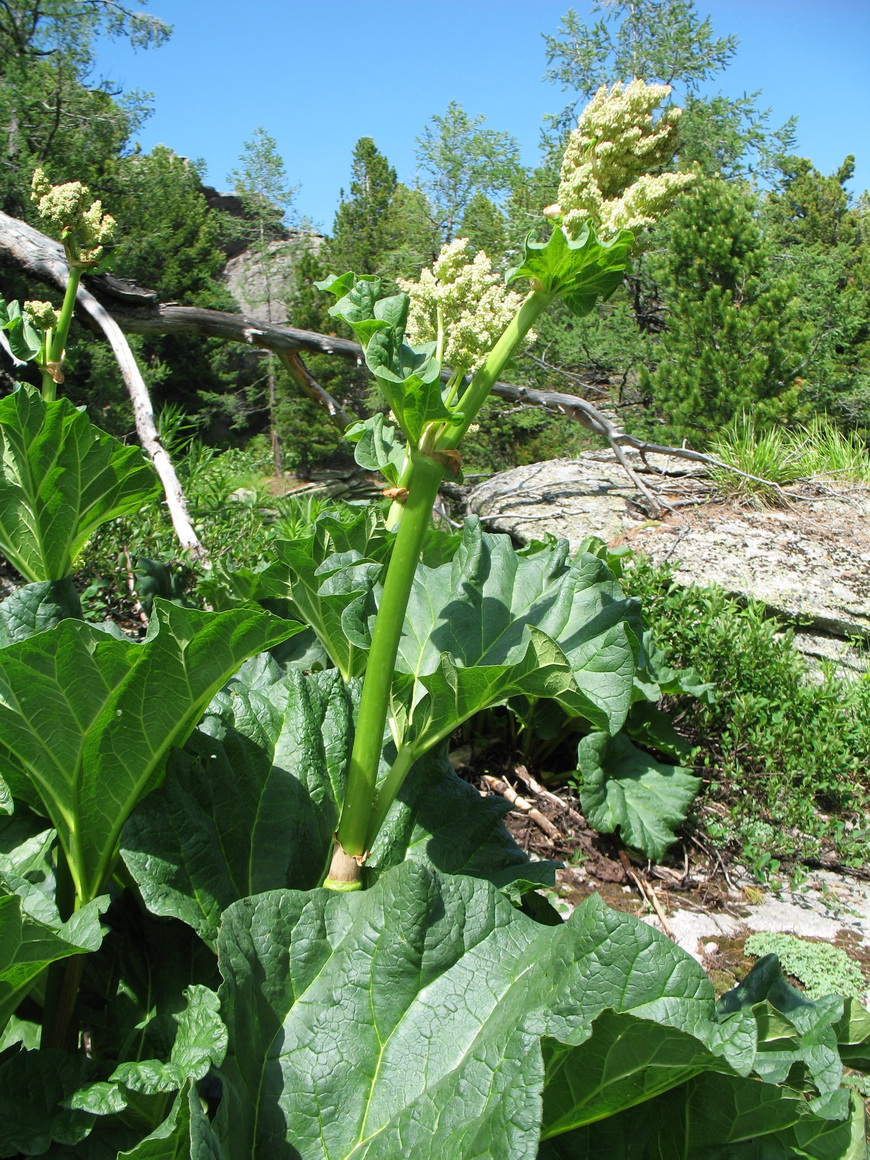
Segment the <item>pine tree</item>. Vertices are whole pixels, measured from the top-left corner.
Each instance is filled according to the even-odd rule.
[[[348,197],[341,190],[341,202],[335,218],[328,249],[329,262],[338,272],[353,271],[359,275],[380,273],[379,259],[386,250],[391,248],[390,209],[397,186],[396,171],[379,151],[371,137],[364,137],[357,140],[352,159],[352,178]]]
[[[858,206],[852,205],[845,186],[854,174],[854,157],[849,155],[834,173],[825,177],[806,159],[787,155],[780,163],[780,184],[764,200],[764,219],[771,238],[783,262],[797,277],[802,315],[815,330],[809,389],[817,406],[852,426],[870,427],[870,216]]]
[[[458,236],[467,238],[475,250],[484,250],[493,262],[498,263],[504,254],[507,242],[506,219],[501,210],[484,194],[478,191],[470,200],[458,228]]]
[[[794,415],[800,402],[800,378],[810,346],[810,332],[798,315],[795,278],[779,273],[756,216],[757,199],[733,184],[713,178],[701,181],[685,195],[668,220],[668,247],[651,265],[664,302],[667,328],[658,341],[656,369],[642,373],[641,384],[676,433],[702,439],[714,434],[744,410],[762,424]]]

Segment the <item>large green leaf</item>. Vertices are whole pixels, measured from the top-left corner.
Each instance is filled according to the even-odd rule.
[[[42,335],[34,326],[28,316],[24,314],[18,301],[7,302],[0,296],[0,329],[6,331],[10,349],[13,356],[25,362],[33,360],[42,347]]]
[[[386,421],[382,412],[377,412],[372,416],[365,420],[354,423],[344,431],[346,438],[355,444],[354,456],[357,463],[367,471],[379,471],[390,484],[397,485],[407,452],[407,446],[399,441],[396,426]]]
[[[635,650],[640,629],[639,605],[625,596],[603,561],[585,554],[570,561],[567,541],[554,541],[517,554],[507,536],[484,533],[477,519],[466,520],[461,543],[451,562],[432,568],[418,566],[397,662],[397,670],[419,677],[436,671],[444,654],[456,667],[469,668],[515,664],[528,648],[530,626],[551,638],[565,655],[576,682],[576,691],[563,699],[575,713],[586,718],[594,727],[615,733],[622,726],[631,702]]]
[[[213,695],[247,657],[284,639],[300,628],[261,611],[242,611],[208,614],[157,601],[144,643],[115,640],[89,625],[72,620],[0,651],[0,757],[3,773],[13,793],[50,818],[66,851],[80,902],[97,896],[110,871],[122,825],[137,802],[160,782],[170,747],[184,742]]]
[[[62,923],[56,910],[52,916],[46,900],[47,913],[40,907],[41,919],[29,912],[27,895],[23,898],[17,893],[0,894],[0,1031],[4,1027],[18,1005],[47,966],[54,961],[95,950],[103,939],[99,916],[108,906],[108,898],[96,899],[75,913],[66,923]]]
[[[124,1110],[135,1096],[159,1096],[180,1092],[188,1080],[201,1080],[212,1066],[222,1063],[227,1045],[227,1032],[218,1012],[218,996],[205,986],[193,985],[185,991],[186,1007],[174,1017],[175,1027],[168,1050],[168,1059],[142,1059],[120,1063],[108,1078],[79,1088],[68,1100],[70,1108],[88,1111],[95,1116],[107,1116]]]
[[[452,415],[442,400],[441,365],[435,354],[435,342],[413,347],[403,340],[409,305],[409,297],[405,293],[380,298],[381,279],[347,274],[318,284],[322,288],[336,295],[338,300],[329,312],[351,326],[364,349],[367,366],[375,376],[396,419],[410,442],[416,444],[426,424],[433,421],[450,421]]]
[[[217,1141],[203,1108],[201,1099],[194,1083],[188,1080],[179,1092],[166,1120],[132,1149],[118,1153],[118,1160],[125,1157],[129,1160],[220,1160],[221,1155]]]
[[[102,1065],[105,1077],[121,1062],[134,1063],[150,1060],[169,1060],[175,1051],[181,1025],[190,1019],[188,994],[217,990],[220,980],[213,952],[184,924],[148,915],[133,891],[126,891],[115,900],[104,918],[108,931],[99,949],[88,956],[84,964],[77,1008],[82,1023],[89,1028],[91,1056]]]
[[[533,242],[530,238],[525,242],[522,264],[510,273],[508,281],[523,277],[531,279],[546,291],[561,298],[575,316],[588,314],[599,298],[606,300],[621,283],[625,274],[634,237],[629,230],[623,230],[607,243],[599,241],[590,222],[576,240],[569,240],[561,228],[554,228],[546,243]]]
[[[236,597],[249,601],[254,600],[277,610],[284,601],[288,615],[295,616],[313,629],[330,658],[346,679],[361,675],[365,668],[369,641],[354,634],[350,637],[345,627],[349,613],[366,622],[374,612],[374,591],[395,538],[387,532],[379,511],[363,507],[348,517],[325,511],[315,520],[307,534],[296,539],[275,541],[269,565],[256,571],[241,569],[223,572],[223,581]]]
[[[134,512],[159,492],[156,475],[137,447],[127,447],[98,429],[66,399],[45,402],[35,389],[24,385],[0,403],[0,549],[28,581],[60,580],[72,572],[74,559],[94,530],[106,520]]]
[[[173,758],[166,783],[135,810],[123,831],[122,856],[148,907],[156,914],[176,917],[187,923],[210,945],[214,945],[223,909],[240,898],[281,887],[307,889],[319,885],[328,864],[344,788],[346,761],[352,739],[353,701],[335,671],[305,676],[293,670],[284,676],[274,664],[245,672],[214,699],[200,728]],[[372,850],[368,865],[375,875],[411,857],[443,871],[487,877],[502,887],[518,879],[552,882],[552,864],[528,862],[501,824],[506,804],[485,799],[457,777],[440,749],[413,768]],[[255,677],[256,684],[246,684],[240,677]]]
[[[561,927],[541,927],[514,909],[489,884],[464,877],[446,877],[408,862],[384,875],[373,889],[355,894],[275,892],[240,901],[225,913],[219,940],[222,1010],[230,1032],[230,1050],[222,1070],[224,1095],[216,1126],[229,1155],[370,1160],[500,1157],[533,1160],[538,1150],[544,1070],[540,1044],[543,1035],[577,1047],[594,1035],[594,1022],[607,1010],[634,1015],[654,1039],[661,1023],[696,1037],[724,1069],[749,1070],[754,1052],[754,1022],[746,1011],[717,1024],[710,985],[696,963],[643,923],[608,911],[596,898],[586,903]],[[619,1111],[621,1097],[615,1089],[612,1112]]]
[[[542,1143],[537,1160],[737,1160],[866,1160],[867,1148],[864,1132],[864,1109],[859,1097],[843,1093],[843,1116],[830,1119],[815,1113],[801,1091],[766,1084],[757,1080],[707,1072],[658,1099]]]
[[[0,603],[0,648],[56,626],[61,620],[70,618],[82,619],[82,610],[79,597],[70,576],[58,580],[26,584],[16,590]]]
[[[517,695],[554,699],[575,705],[581,698],[567,659],[559,647],[548,636],[528,627],[522,649],[512,649],[512,659],[506,663],[460,667],[455,665],[449,655],[442,655],[438,668],[432,673],[419,675],[415,681],[396,682],[392,715],[395,730],[402,733],[399,752],[406,761],[418,759],[475,714]]]
[[[775,955],[768,955],[758,961],[748,976],[736,987],[722,996],[718,1008],[726,1014],[745,1007],[752,1010],[758,1025],[759,1050],[755,1071],[770,1082],[784,1082],[795,1063],[803,1063],[820,1093],[828,1094],[837,1090],[843,1077],[838,1040],[845,1002],[842,996],[830,995],[814,1000],[787,984],[782,977],[779,963]],[[870,1026],[862,1028],[865,1052]]]
[[[56,1155],[57,1145],[75,1145],[86,1138],[94,1125],[94,1117],[85,1111],[69,1107],[66,1102],[85,1080],[93,1076],[95,1066],[83,1055],[72,1055],[59,1050],[26,1051],[16,1046],[0,1055],[0,1157]]]
[[[649,1024],[630,1015],[607,1012],[596,1021],[591,1038],[579,1047],[565,1045],[552,1040],[544,1041],[545,1079],[542,1139],[557,1135],[610,1116],[616,1108],[627,1108],[646,1101],[684,1083],[695,1075],[707,1070],[720,1070],[724,1065],[705,1045],[692,1035],[673,1027],[661,1026],[651,1036]]]
[[[637,747],[622,733],[612,738],[600,731],[583,737],[578,746],[581,803],[584,814],[593,826],[601,832],[612,832],[619,827],[624,841],[658,861],[675,838],[674,828],[683,822],[701,783],[683,767],[663,764]]]

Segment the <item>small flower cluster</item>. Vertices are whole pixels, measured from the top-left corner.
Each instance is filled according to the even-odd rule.
[[[566,234],[575,239],[590,218],[601,234],[612,235],[623,229],[638,230],[652,224],[686,186],[695,180],[694,173],[649,173],[672,162],[676,146],[677,124],[683,110],[676,108],[666,109],[654,124],[653,111],[671,92],[670,86],[649,84],[637,79],[625,85],[602,86],[580,116],[577,128],[571,133],[562,165],[558,208]]]
[[[422,271],[418,282],[398,279],[399,286],[411,299],[406,338],[413,344],[437,340],[440,319],[444,335],[443,363],[467,373],[474,373],[483,365],[488,354],[521,305],[522,296],[505,288],[502,278],[493,270],[487,254],[480,250],[470,262],[468,239],[457,239],[443,246],[433,267]],[[526,340],[531,342],[535,336],[531,333]]]
[[[54,308],[50,302],[38,300],[24,301],[23,310],[37,330],[47,331],[56,329],[59,320],[60,312]]]
[[[105,244],[112,239],[116,222],[109,214],[103,214],[100,200],[92,201],[89,189],[80,182],[70,182],[53,187],[42,170],[37,168],[32,179],[32,200],[38,203],[38,211],[43,221],[62,240],[70,263],[79,266],[92,266],[99,261]]]

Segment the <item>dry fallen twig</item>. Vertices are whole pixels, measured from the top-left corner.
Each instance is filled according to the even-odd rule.
[[[588,829],[588,825],[583,817],[563,800],[540,784],[529,772],[524,765],[517,765],[514,770],[515,775],[526,784],[536,796],[544,798],[566,815],[575,827],[582,830]]]
[[[632,865],[625,851],[620,849],[619,856],[627,876],[636,887],[643,898],[652,905],[662,925],[663,931],[671,940],[675,941],[675,937],[653,886],[645,881]]]
[[[519,794],[507,783],[491,775],[483,775],[482,780],[492,791],[502,796],[514,807],[524,812],[547,836],[552,843],[560,838],[561,834],[557,826],[548,819],[530,802]]]

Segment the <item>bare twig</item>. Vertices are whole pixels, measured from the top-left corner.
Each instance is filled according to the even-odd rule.
[[[559,829],[530,802],[519,794],[505,782],[490,775],[483,775],[482,779],[492,791],[502,796],[515,808],[524,812],[547,836],[553,843],[561,837]]]
[[[558,796],[545,788],[532,776],[524,765],[517,765],[514,769],[515,775],[526,784],[535,795],[544,798],[568,816],[569,820],[578,828],[584,830],[588,828],[586,821],[582,816]]]
[[[653,886],[645,881],[634,869],[625,851],[621,849],[619,853],[619,857],[627,876],[634,884],[644,900],[649,902],[653,907],[661,923],[664,933],[671,939],[675,941],[675,936]]]
[[[91,327],[98,330],[111,346],[132,402],[137,431],[141,444],[151,459],[162,483],[170,516],[180,543],[195,559],[206,560],[207,554],[190,521],[183,492],[172,463],[157,434],[150,396],[126,337],[117,320],[89,290],[79,284],[76,306]],[[61,246],[24,223],[0,212],[0,251],[12,256],[27,272],[65,291],[69,275],[69,269]]]

